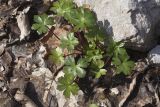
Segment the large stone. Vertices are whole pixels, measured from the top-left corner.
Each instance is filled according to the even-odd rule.
[[[136,50],[143,51],[147,51],[153,47],[157,44],[157,38],[159,34],[156,30],[156,26],[158,26],[160,19],[160,0],[75,0],[75,2],[79,5],[85,4],[89,4],[95,12],[97,14],[97,18],[99,22],[99,25],[105,28],[108,33],[113,36],[113,37],[116,41],[125,40],[126,40],[126,46],[129,48]]]

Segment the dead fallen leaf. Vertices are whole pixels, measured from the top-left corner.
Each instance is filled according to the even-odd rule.
[[[29,36],[31,30],[28,16],[27,15],[28,10],[29,12],[30,7],[25,8],[17,17],[17,20],[18,26],[21,32],[20,39],[21,40],[22,40],[27,36]]]

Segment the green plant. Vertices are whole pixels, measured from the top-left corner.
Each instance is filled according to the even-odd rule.
[[[88,9],[82,7],[78,7],[77,9],[77,7],[73,2],[73,0],[60,0],[54,3],[52,8],[50,10],[54,11],[55,12],[60,16],[63,16],[67,21],[68,19],[68,22],[74,25],[76,30],[85,30],[83,29],[91,27],[95,26],[96,22],[96,18],[93,13],[94,12],[92,12]]]
[[[121,73],[121,72],[125,74],[125,75],[129,75],[130,74],[132,69],[133,69],[134,65],[134,62],[133,61],[129,61],[129,59],[127,57],[123,59],[122,56],[121,57],[117,57],[119,58],[115,57],[113,59],[113,64],[115,65],[117,73]]]
[[[92,27],[92,29],[88,29],[88,30],[85,35],[85,39],[86,37],[88,41],[91,42],[100,41],[98,42],[103,42],[106,38],[105,31],[104,33],[103,29],[101,29],[97,26],[93,26],[95,27]],[[95,31],[96,31],[96,32],[95,33]]]
[[[35,15],[34,17],[34,21],[36,23],[32,25],[32,29],[35,30],[37,30],[38,34],[46,33],[48,31],[48,27],[51,25],[53,25],[54,21],[52,17],[50,17],[46,14],[41,14],[43,15]]]
[[[56,2],[55,2],[51,8],[50,10],[55,12],[58,14],[56,15],[62,16],[66,18],[70,17],[70,13],[74,11],[73,10],[75,7],[75,5],[72,0],[60,0]]]
[[[64,63],[64,59],[62,49],[58,47],[57,48],[52,50],[51,52],[50,59],[52,59],[55,64],[60,64]]]
[[[93,77],[98,78],[102,78],[100,77],[106,75],[107,72],[106,67],[111,64],[109,60],[108,62],[106,59],[110,59],[117,74],[122,73],[126,75],[130,74],[134,66],[134,62],[130,60],[130,59],[126,51],[122,42],[116,42],[112,40],[113,39],[106,38],[106,36],[102,29],[98,27],[96,21],[96,17],[92,11],[88,9],[83,7],[79,7],[74,4],[73,0],[59,0],[55,2],[54,1],[53,5],[50,10],[55,12],[60,19],[65,19],[73,28],[68,34],[58,39],[60,39],[60,45],[56,48],[51,51],[50,57],[53,61],[55,65],[62,65],[61,67],[64,73],[64,76],[60,77],[58,80],[58,86],[57,88],[61,91],[63,91],[63,93],[66,97],[70,97],[71,94],[76,95],[79,89],[79,88],[77,84],[77,81],[81,78],[85,77],[87,73],[92,75]],[[49,17],[45,14],[41,15],[36,15],[34,20],[37,23],[33,24],[32,28],[41,34],[47,32],[48,28],[48,25],[53,24],[50,17]],[[104,43],[107,39],[109,40],[108,44],[106,46]]]
[[[74,49],[74,48],[77,44],[78,46],[79,41],[78,43],[78,39],[74,36],[74,33],[71,33],[66,36],[63,36],[61,39],[61,46],[64,50],[65,48],[69,51],[75,50]]]
[[[89,61],[95,61],[99,59],[102,59],[103,57],[102,53],[103,53],[100,49],[92,48],[88,48],[86,49],[85,58]]]
[[[70,97],[71,93],[74,95],[77,94],[77,93],[79,89],[78,85],[74,82],[74,76],[70,74],[65,74],[64,76],[59,78],[58,81],[58,87],[57,85],[58,90],[63,91],[65,91],[62,93],[66,96],[64,97]]]
[[[129,60],[129,57],[125,49],[123,48],[124,44],[120,42],[115,42],[113,40],[111,44],[110,42],[110,45],[108,49],[109,56],[113,57],[112,58],[112,62],[115,66],[117,73],[124,73],[125,75],[129,75],[134,66],[134,62]]]
[[[74,57],[67,57],[67,59],[65,61],[64,72],[67,73],[74,75],[72,76],[77,76],[81,78],[85,76],[86,73],[85,68],[87,68],[87,64],[88,65],[85,59],[82,59],[82,58],[77,61],[77,64],[75,61]]]
[[[83,29],[88,28],[95,26],[96,22],[96,19],[93,13],[88,9],[82,8],[84,7],[79,7],[78,9],[74,9],[72,13],[71,11],[71,16],[68,18],[69,22],[75,25],[75,29],[85,30]]]

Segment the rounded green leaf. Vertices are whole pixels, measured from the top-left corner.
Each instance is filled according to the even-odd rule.
[[[86,72],[83,68],[77,67],[76,70],[77,76],[81,78],[85,77],[86,73]]]

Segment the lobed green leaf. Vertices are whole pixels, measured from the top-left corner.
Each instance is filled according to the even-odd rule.
[[[86,72],[84,68],[87,68],[88,64],[85,59],[79,59],[77,63],[75,61],[74,57],[69,56],[69,57],[66,58],[65,63],[64,69],[63,69],[65,73],[67,73],[71,74],[75,76],[77,76],[81,78],[83,78],[85,76]]]
[[[62,49],[58,47],[57,48],[52,50],[51,53],[50,57],[49,55],[50,59],[52,59],[55,64],[60,64],[64,63],[64,59]]]
[[[77,94],[79,89],[78,85],[74,82],[74,76],[70,74],[65,74],[64,76],[59,78],[58,80],[58,84],[57,89],[61,91],[63,91],[64,96],[67,98],[69,98],[71,94],[76,95]]]
[[[34,18],[34,22],[36,22],[32,25],[32,29],[35,30],[37,30],[38,35],[39,34],[46,33],[48,31],[48,27],[49,25],[53,25],[54,23],[54,22],[53,18],[48,16],[48,15],[44,13],[44,14],[39,15],[35,15]]]
[[[71,33],[66,36],[64,36],[61,38],[61,42],[60,46],[64,49],[65,48],[69,51],[73,51],[76,45],[78,45],[79,41],[78,40],[74,35],[74,33]]]

